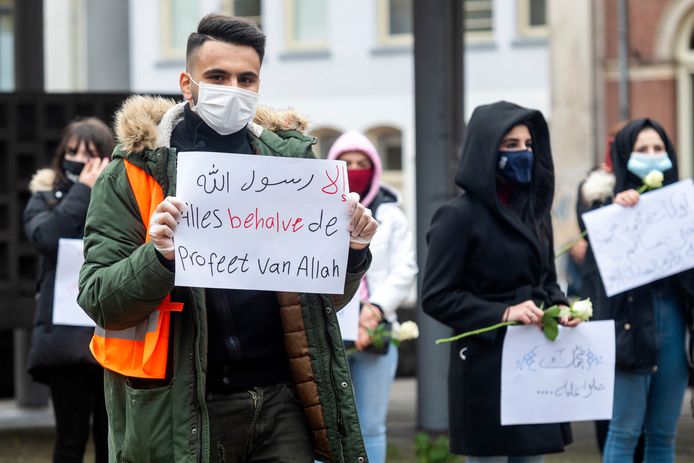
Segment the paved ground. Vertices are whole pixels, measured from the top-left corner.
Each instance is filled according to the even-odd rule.
[[[52,415],[49,409],[35,410],[18,410],[12,401],[0,401],[0,463],[30,463],[49,462],[54,437]],[[395,384],[391,396],[388,424],[389,428],[389,462],[406,463],[416,463],[413,451],[413,444],[416,433],[416,381],[412,379],[398,379]],[[569,447],[566,453],[547,457],[547,463],[598,463],[600,459],[596,447],[592,423],[575,423],[573,427],[575,443]],[[694,463],[694,421],[690,407],[691,391],[687,395],[679,423],[677,445],[677,462]],[[84,462],[92,463],[94,458],[88,457]],[[464,462],[460,457],[459,462]]]

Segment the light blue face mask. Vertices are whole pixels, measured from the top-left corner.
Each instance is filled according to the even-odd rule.
[[[672,168],[672,162],[666,152],[663,152],[651,155],[634,152],[631,154],[627,164],[627,169],[635,175],[642,179],[649,173],[654,170],[660,171],[662,173]]]

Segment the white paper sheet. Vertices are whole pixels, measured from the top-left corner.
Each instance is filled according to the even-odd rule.
[[[84,261],[83,252],[83,239],[69,239],[61,238],[59,241],[55,283],[53,311],[52,324],[59,325],[88,326],[92,327],[96,324],[87,316],[81,307],[77,304],[79,271]]]
[[[342,294],[345,280],[349,238],[346,196],[349,192],[346,165],[343,161],[334,161],[204,152],[185,152],[178,155],[177,196],[188,204],[188,210],[178,225],[175,235],[176,285],[212,288],[226,288]]]
[[[641,195],[639,203],[634,208],[611,205],[584,214],[583,217],[607,296],[611,296],[694,267],[694,187],[690,178]]]
[[[350,302],[337,313],[338,320],[343,340],[346,341],[355,341],[358,337],[360,309],[360,305],[359,290],[357,292]]]
[[[501,425],[550,423],[610,419],[612,415],[615,357],[614,321],[608,320],[581,323],[576,329],[559,327],[559,335],[555,341],[548,340],[536,326],[510,326],[504,340],[502,363]]]

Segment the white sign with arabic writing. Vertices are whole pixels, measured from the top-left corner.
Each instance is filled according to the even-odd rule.
[[[357,291],[351,301],[337,313],[338,322],[340,327],[341,334],[344,341],[356,341],[358,337],[359,327],[360,308],[361,304],[359,291]]]
[[[72,239],[60,238],[58,247],[52,320],[53,325],[64,325],[94,327],[95,323],[91,320],[77,303],[79,271],[84,261],[82,239]]]
[[[615,357],[615,338],[614,321],[588,321],[575,328],[559,327],[559,335],[555,341],[548,340],[536,326],[512,326],[508,328],[503,347],[502,363],[501,410],[501,425],[512,425],[568,422],[575,421],[611,419],[613,400]]]
[[[639,203],[634,207],[624,207],[617,205],[610,205],[585,214],[583,218],[606,292],[609,297],[625,291],[683,271],[694,267],[694,186],[690,178],[641,195]]]
[[[317,160],[207,152],[183,152],[178,155],[176,195],[189,206],[177,227],[174,239],[175,245],[176,285],[197,287],[265,290],[343,294],[349,243],[347,202],[348,187],[346,164],[342,161]]]

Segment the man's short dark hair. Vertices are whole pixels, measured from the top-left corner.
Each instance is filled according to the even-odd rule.
[[[258,53],[261,64],[263,60],[265,49],[265,35],[254,22],[245,18],[216,14],[209,14],[202,18],[198,25],[197,31],[190,34],[187,41],[186,58],[186,66],[190,70],[190,61],[196,50],[202,46],[207,40],[216,40],[232,44],[239,45],[250,46]]]

